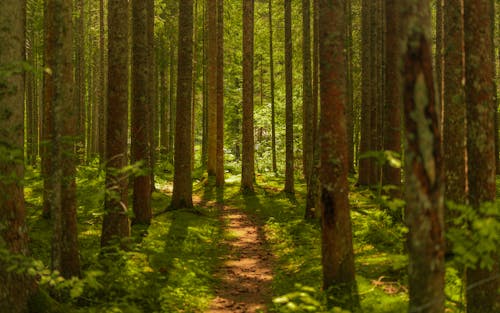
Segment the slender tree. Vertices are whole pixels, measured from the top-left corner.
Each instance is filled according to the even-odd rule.
[[[452,201],[456,203],[465,204],[467,199],[466,144],[466,116],[465,93],[463,82],[465,78],[464,59],[464,48],[463,17],[462,13],[463,5],[463,0],[445,0],[443,10],[443,51],[442,55],[443,59],[442,68],[443,74],[442,97],[443,101],[442,105],[443,119],[444,167],[446,183],[445,188],[445,197],[446,201]],[[446,226],[450,225],[455,216],[445,207],[445,216]],[[450,248],[449,242],[447,243],[448,249]]]
[[[177,96],[176,119],[175,149],[174,166],[174,183],[171,208],[189,208],[193,206],[192,195],[191,152],[191,104],[193,39],[193,0],[179,0],[179,29],[178,62],[178,81]]]
[[[293,125],[293,71],[292,67],[293,63],[292,27],[291,0],[284,0],[285,8],[285,67],[286,105],[285,103],[286,137],[285,143],[286,149],[285,182],[284,192],[288,193],[294,193],[294,170]]]
[[[25,59],[25,28],[26,2],[18,0],[3,1],[0,13],[0,39],[2,43],[0,50],[0,112],[0,144],[0,312],[22,313],[27,311],[27,302],[35,286],[34,279],[22,273],[6,270],[14,264],[9,264],[9,258],[4,252],[18,256],[24,256],[28,254],[28,241],[27,230],[25,222],[26,214],[22,181],[24,173],[23,163],[24,97],[24,76],[22,63]]]
[[[385,8],[386,22],[385,59],[386,64],[385,87],[384,126],[384,150],[393,151],[399,153],[401,152],[401,128],[400,130],[402,96],[401,91],[400,58],[400,47],[399,4],[399,0],[387,0]],[[386,185],[391,185],[397,188],[392,194],[397,196],[401,182],[401,172],[399,168],[386,164],[383,169],[383,183]]]
[[[217,84],[218,64],[217,58],[218,54],[217,17],[217,0],[207,0],[206,4],[207,8],[207,77],[208,99],[208,129],[207,171],[210,176],[215,176],[216,172],[217,140],[217,104],[218,100],[217,96],[218,88]]]
[[[351,222],[348,195],[347,133],[345,115],[346,98],[345,49],[345,0],[320,0],[319,4],[320,34],[320,81],[321,103],[320,133],[321,156],[320,184],[321,194],[320,205],[322,212],[322,246],[323,288],[332,292],[334,297],[333,304],[352,310],[360,305],[356,287]]]
[[[314,144],[313,133],[313,129],[314,125],[313,118],[312,87],[311,60],[310,11],[310,0],[302,0],[302,41],[303,51],[302,55],[303,71],[303,79],[302,83],[303,93],[303,158],[304,175],[307,182],[308,181],[313,165],[313,148]]]
[[[217,136],[216,157],[216,186],[220,187],[224,185],[224,5],[223,0],[218,0],[217,7],[217,113],[217,131],[216,138]]]
[[[108,91],[107,111],[109,115],[107,126],[106,173],[106,183],[105,212],[102,229],[101,246],[106,246],[114,239],[120,240],[130,236],[130,224],[128,216],[128,183],[127,174],[123,172],[123,168],[127,166],[128,112],[128,86],[129,80],[128,53],[122,53],[129,50],[129,6],[127,0],[108,1],[108,77],[112,78]]]
[[[409,228],[408,239],[408,247],[410,259],[409,276],[410,312],[444,312],[444,269],[443,202],[443,177],[439,120],[439,107],[437,100],[433,75],[431,46],[432,46],[429,0],[405,0],[400,3],[401,19],[407,22],[403,37],[402,57],[403,71],[403,94],[406,137],[405,161],[406,179],[406,222]]]
[[[491,51],[493,23],[490,13],[493,9],[491,0],[464,0],[464,28],[465,64],[467,116],[467,141],[469,202],[475,210],[487,202],[495,202],[496,196],[495,175],[496,171],[494,133],[495,106],[494,99],[494,69],[495,63]],[[498,312],[498,292],[499,280],[498,255],[494,255],[495,263],[491,269],[483,268],[478,264],[473,268],[467,269],[467,312],[473,313],[480,312]]]
[[[85,15],[84,0],[77,0],[75,10],[76,15],[75,24],[75,34],[74,38],[75,46],[75,77],[74,100],[75,111],[77,116],[76,132],[77,136],[77,151],[80,156],[80,150],[84,147],[85,135],[85,107],[85,86],[86,82],[85,71],[85,29],[84,25],[85,19]]]
[[[253,184],[254,178],[254,134],[253,111],[254,81],[253,83],[254,53],[254,0],[243,0],[243,110],[242,133],[242,172],[241,187],[244,192],[254,192]]]
[[[312,168],[307,185],[307,191],[305,215],[304,214],[305,219],[313,219],[316,215],[317,202],[319,169],[319,141],[317,133],[318,133],[318,111],[319,89],[319,0],[313,0],[313,19],[314,23],[313,32],[313,52],[312,85],[312,104],[313,110],[312,121],[313,131],[313,153]]]
[[[276,148],[276,140],[275,117],[275,89],[274,66],[273,36],[272,1],[273,0],[269,0],[269,43],[270,81],[271,108],[271,133],[272,165],[273,173],[277,173]]]
[[[150,65],[149,67],[150,48],[148,44],[148,28],[147,24],[148,18],[148,1],[142,0],[132,0],[132,84],[131,129],[131,162],[134,164],[140,161],[142,171],[133,180],[133,206],[134,216],[133,223],[145,224],[149,224],[152,216],[151,204],[150,153],[150,127],[152,127],[150,118],[151,110],[149,89],[150,79]]]
[[[361,59],[362,67],[361,116],[360,128],[361,130],[359,154],[362,155],[370,151],[370,134],[371,128],[370,109],[372,105],[371,89],[371,72],[372,68],[371,64],[370,39],[371,30],[370,17],[370,4],[371,0],[362,0],[362,26],[361,30],[362,44]],[[370,175],[373,165],[370,159],[366,158],[360,158],[359,163],[359,172],[358,183],[361,185],[370,185]]]

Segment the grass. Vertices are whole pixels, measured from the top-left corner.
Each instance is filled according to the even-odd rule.
[[[227,251],[223,242],[232,235],[223,231],[223,222],[214,201],[223,201],[227,205],[240,208],[264,230],[268,248],[273,252],[275,268],[272,290],[275,303],[270,305],[271,312],[326,312],[324,294],[321,290],[321,257],[320,226],[318,221],[304,221],[305,185],[299,178],[296,182],[296,193],[293,197],[282,192],[284,178],[269,174],[257,175],[255,195],[241,195],[239,187],[240,176],[227,173],[225,188],[213,189],[200,170],[195,173],[194,191],[202,203],[193,210],[179,210],[158,214],[149,227],[134,226],[131,248],[105,258],[100,254],[99,245],[102,217],[103,187],[103,173],[95,163],[78,169],[78,223],[83,279],[77,282],[47,283],[41,287],[59,300],[60,304],[50,303],[51,308],[42,312],[121,312],[125,313],[148,312],[203,312],[215,295],[214,290],[218,283],[212,274],[221,263]],[[394,220],[388,212],[379,208],[371,191],[352,187],[351,198],[357,284],[363,312],[406,312],[408,303],[407,268],[408,260],[404,250],[405,227]],[[28,208],[30,247],[34,258],[41,260],[47,269],[50,263],[51,226],[49,221],[42,219],[40,210],[43,183],[37,170],[28,169],[25,192]],[[460,278],[462,273],[451,266],[447,266],[447,312],[462,312],[463,292]],[[153,194],[153,208],[155,213],[163,212],[170,202],[171,180],[171,168],[159,166],[156,179],[158,191]],[[500,179],[497,179],[497,187],[500,192]]]

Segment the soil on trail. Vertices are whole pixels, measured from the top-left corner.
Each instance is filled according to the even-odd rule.
[[[225,242],[229,247],[229,252],[222,266],[218,269],[216,276],[221,282],[216,289],[216,297],[211,304],[208,313],[250,313],[267,312],[266,305],[271,299],[272,263],[272,257],[265,247],[265,239],[262,229],[245,213],[235,208],[224,206],[222,210],[222,217],[225,221],[225,231],[229,233],[231,238]]]

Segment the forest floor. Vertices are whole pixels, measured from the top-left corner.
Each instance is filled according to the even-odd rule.
[[[224,231],[229,234],[229,238],[221,242],[229,247],[228,254],[224,257],[224,261],[216,271],[215,276],[221,280],[215,291],[216,296],[211,303],[208,313],[248,313],[267,312],[266,305],[271,300],[272,262],[272,256],[266,245],[266,240],[261,225],[252,217],[236,208],[222,205],[219,205]]]
[[[306,190],[304,182],[297,178],[295,196],[282,193],[283,178],[270,173],[256,176],[255,194],[243,195],[240,191],[240,175],[227,173],[225,188],[217,188],[202,174],[194,175],[194,208],[169,211],[164,210],[170,205],[172,186],[171,171],[159,167],[153,201],[154,218],[149,226],[134,225],[129,250],[116,252],[111,262],[102,258],[99,244],[102,221],[102,200],[104,196],[104,174],[95,163],[79,168],[77,181],[78,187],[78,225],[82,274],[82,279],[65,281],[52,274],[49,269],[52,226],[50,221],[40,218],[43,184],[39,171],[27,171],[25,192],[28,208],[28,222],[32,255],[37,261],[37,272],[41,278],[41,288],[57,300],[60,305],[50,304],[60,309],[36,311],[46,313],[171,313],[175,312],[192,313],[237,313],[346,312],[326,308],[326,295],[321,288],[321,229],[318,220],[307,221],[303,219]],[[394,218],[402,213],[404,202],[385,199],[372,190],[355,186],[355,178],[351,177],[350,203],[351,203],[357,283],[363,312],[390,313],[407,311],[408,299],[407,274],[408,259],[404,247],[407,228]],[[447,312],[463,312],[463,288],[461,284],[461,271],[451,263],[447,263]]]

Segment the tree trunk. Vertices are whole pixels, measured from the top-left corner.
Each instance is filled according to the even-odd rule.
[[[346,73],[347,77],[346,78],[347,82],[346,115],[347,139],[348,147],[348,163],[349,173],[354,173],[354,118],[354,96],[353,63],[353,46],[352,23],[352,0],[346,0]]]
[[[193,0],[183,0],[179,2],[179,18],[178,65],[178,81],[177,96],[176,119],[175,149],[174,166],[174,181],[171,207],[176,209],[185,208],[191,208],[193,205],[192,199],[191,146],[191,102],[192,92],[193,32]]]
[[[105,213],[103,223],[101,239],[101,246],[106,246],[113,243],[113,238],[119,241],[130,236],[130,224],[128,216],[128,176],[121,170],[128,165],[128,147],[127,143],[128,135],[128,86],[129,80],[128,53],[122,53],[129,50],[129,5],[127,0],[108,1],[108,32],[109,36],[108,51],[108,75],[113,81],[109,83],[107,109],[109,115],[107,125],[106,174],[106,185],[107,191],[105,199]]]
[[[28,254],[28,239],[25,221],[26,213],[22,181],[24,174],[23,158],[24,112],[24,75],[21,62],[25,61],[25,28],[26,2],[18,0],[3,1],[0,13],[0,38],[2,45],[0,52],[0,69],[5,70],[11,70],[13,74],[0,77],[0,129],[0,141],[1,145],[0,164],[0,249],[7,249],[10,255],[19,255],[24,256]],[[22,313],[27,311],[27,302],[35,287],[35,282],[33,278],[27,275],[6,270],[12,265],[8,258],[0,260],[0,312]]]
[[[152,217],[151,201],[150,156],[150,149],[151,121],[150,117],[151,111],[149,88],[150,80],[150,68],[149,64],[150,48],[148,41],[148,3],[144,0],[132,0],[132,78],[131,133],[131,163],[136,165],[139,161],[142,172],[137,175],[133,180],[133,206],[134,216],[133,223],[144,224],[149,224]]]
[[[305,215],[304,219],[311,219],[315,217],[316,213],[318,193],[319,161],[319,141],[317,133],[318,131],[318,111],[319,89],[319,0],[313,0],[313,10],[314,8],[313,17],[314,24],[313,31],[313,58],[312,81],[312,98],[313,114],[312,119],[313,131],[313,152],[312,169],[310,177],[307,183],[307,191]]]
[[[207,171],[209,176],[215,176],[216,172],[217,140],[217,120],[218,88],[217,84],[218,64],[217,58],[218,54],[217,31],[217,0],[207,0],[207,59],[208,69],[207,76],[208,98],[208,135],[207,166]]]
[[[321,156],[320,184],[321,194],[320,206],[322,211],[322,254],[323,276],[323,289],[329,291],[333,297],[332,304],[352,311],[359,306],[359,301],[356,288],[351,222],[348,195],[347,133],[345,116],[346,100],[345,51],[345,1],[320,0],[319,4],[320,22],[320,80],[321,102],[320,134]]]
[[[77,234],[76,203],[76,161],[74,153],[77,117],[74,111],[73,92],[74,77],[72,59],[72,0],[47,0],[47,18],[51,19],[46,25],[46,47],[53,53],[47,56],[46,66],[50,68],[52,73],[48,79],[52,81],[53,91],[49,100],[52,106],[51,115],[53,123],[53,128],[50,134],[50,154],[51,162],[49,170],[50,179],[49,200],[54,229],[52,245],[52,268],[57,270],[66,278],[80,275],[80,266]]]
[[[105,50],[105,25],[104,21],[105,19],[104,0],[100,0],[99,3],[99,63],[98,78],[96,77],[93,81],[98,81],[97,90],[98,97],[93,104],[96,108],[93,110],[97,115],[94,121],[97,123],[94,125],[96,137],[94,137],[98,144],[97,146],[100,157],[104,156],[104,144],[101,139],[106,137],[105,131],[106,121],[104,114],[106,113],[105,108],[107,105],[106,101],[107,97],[107,88],[108,84],[106,79],[105,68],[106,61]]]
[[[311,74],[311,48],[310,25],[310,0],[302,0],[302,16],[303,20],[302,25],[302,36],[303,56],[302,60],[303,64],[303,79],[302,83],[303,87],[303,135],[302,139],[303,149],[303,163],[305,179],[307,182],[312,171],[313,163],[313,148],[314,144],[313,137],[313,129],[314,125],[313,120],[312,85]]]
[[[487,202],[494,202],[496,198],[495,174],[496,172],[495,157],[494,128],[495,111],[494,96],[494,69],[495,63],[492,57],[491,49],[492,39],[492,21],[490,13],[493,8],[491,0],[464,0],[464,22],[465,62],[467,117],[468,184],[469,190],[469,202],[475,210]],[[498,255],[493,255],[495,262],[491,270],[483,268],[477,263],[476,268],[467,270],[467,312],[471,313],[482,312],[498,312],[498,295],[497,291],[499,286],[498,271]]]
[[[216,186],[221,188],[224,184],[224,13],[223,0],[218,0],[217,7],[217,81],[217,131],[216,138],[217,136],[216,157]]]
[[[428,0],[406,0],[401,3],[401,21],[408,21],[404,32],[402,52],[403,76],[403,94],[406,136],[407,142],[405,152],[406,188],[406,222],[408,226],[409,274],[410,312],[427,312],[431,313],[444,312],[444,270],[443,201],[443,177],[439,120],[439,108],[435,91],[435,83],[433,77],[430,26],[430,9]]]
[[[293,50],[292,39],[291,0],[284,0],[285,8],[285,68],[286,102],[285,106],[286,126],[286,138],[285,142],[286,150],[285,181],[284,191],[287,193],[294,194],[294,146],[293,123],[293,73],[292,64],[293,66],[292,57]]]
[[[388,0],[385,7],[386,23],[385,58],[386,66],[385,85],[384,130],[384,146],[383,150],[389,150],[397,153],[401,153],[401,108],[402,98],[401,87],[400,62],[399,58],[401,54],[400,40],[401,38],[399,16],[399,0]],[[401,184],[401,169],[393,166],[387,162],[383,168],[383,185],[391,185],[396,188],[390,194],[394,196],[399,196]]]
[[[158,106],[157,95],[157,85],[158,81],[156,61],[155,44],[155,29],[154,25],[155,19],[154,0],[145,0],[147,4],[147,23],[146,27],[147,37],[147,46],[148,56],[147,60],[148,64],[148,75],[147,96],[147,102],[149,114],[149,174],[151,192],[155,191],[155,178],[154,171],[156,160],[156,153],[158,134],[158,124],[157,120],[158,116],[157,110]],[[146,217],[146,223],[149,223],[150,217]]]
[[[444,167],[446,184],[445,185],[445,200],[465,205],[467,198],[466,145],[466,111],[465,94],[463,83],[465,78],[464,59],[464,48],[463,17],[462,13],[463,5],[463,0],[445,0],[443,10],[443,45],[444,47],[442,56],[444,59],[442,64],[443,84],[441,92],[443,101],[442,105],[444,117],[441,119],[444,121],[443,128]],[[458,217],[445,207],[445,226],[452,225],[452,220]],[[448,250],[450,246],[447,242]]]
[[[371,74],[372,64],[370,46],[371,29],[370,20],[370,0],[362,0],[362,29],[361,27],[362,45],[361,59],[362,67],[362,87],[361,122],[360,127],[361,131],[360,146],[360,155],[363,155],[370,151],[370,133],[372,128],[370,116],[370,109],[372,105],[371,88]],[[370,184],[370,174],[372,170],[372,163],[370,159],[364,157],[359,159],[359,171],[358,184],[365,186]]]
[[[77,139],[76,137],[77,142],[76,151],[82,162],[84,154],[83,152],[85,139],[85,85],[86,81],[85,74],[85,30],[84,23],[85,19],[84,10],[84,4],[83,0],[78,0],[76,3],[77,16],[75,23],[76,36],[74,36],[75,48],[75,77],[74,100],[74,107],[77,117],[76,131]]]
[[[241,188],[243,192],[253,192],[254,188],[253,184],[254,178],[254,138],[253,103],[254,89],[253,74],[254,60],[253,56],[254,52],[254,0],[243,0],[243,110],[242,133],[242,171]]]
[[[276,141],[275,118],[275,89],[274,66],[273,38],[272,0],[269,0],[269,46],[270,68],[270,84],[271,106],[271,132],[272,166],[273,172],[277,173],[276,148]]]

